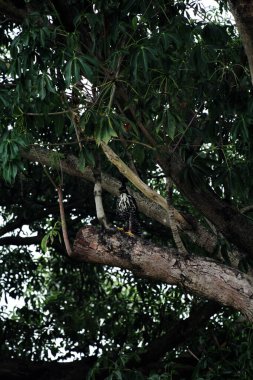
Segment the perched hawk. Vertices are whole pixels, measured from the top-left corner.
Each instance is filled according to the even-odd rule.
[[[138,209],[134,197],[129,194],[126,188],[126,184],[122,181],[122,185],[119,189],[120,194],[117,200],[116,209],[117,214],[122,223],[123,227],[122,230],[129,234],[130,235],[140,235],[140,226],[138,214]]]

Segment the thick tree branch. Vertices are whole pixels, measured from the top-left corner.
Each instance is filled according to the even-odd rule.
[[[0,229],[0,236],[2,236],[11,231],[13,231],[18,228],[21,228],[25,223],[25,219],[24,217],[20,217],[14,220],[11,220],[2,227]]]
[[[144,196],[140,193],[128,188],[129,193],[135,198],[139,211],[148,217],[167,227],[170,227],[170,223],[167,210]],[[216,247],[217,241],[217,237],[209,232],[202,226],[198,224],[195,230],[189,229],[184,231],[193,241],[208,252],[212,253]],[[71,176],[79,177],[90,182],[94,183],[94,177],[91,169],[87,167],[81,172],[78,168],[78,161],[76,157],[72,156],[68,156],[68,158],[60,161],[61,169],[62,171]],[[33,162],[38,162],[38,160],[44,165],[51,166],[50,151],[39,147],[34,147],[27,151],[22,151],[21,153],[23,157]],[[121,185],[120,181],[107,174],[103,173],[101,174],[102,188],[114,196],[118,196],[119,194],[118,190]]]
[[[119,233],[108,235],[99,234],[95,227],[87,227],[79,231],[74,244],[73,252],[77,260],[91,262],[106,265],[115,266],[133,271],[137,275],[157,281],[162,281],[166,283],[183,286],[187,291],[195,293],[203,297],[214,300],[242,312],[249,320],[253,321],[253,283],[250,277],[236,269],[233,269],[207,258],[193,256],[189,258],[179,257],[176,249],[168,249],[156,246],[144,240],[140,239],[127,238],[123,235]]]
[[[235,19],[236,25],[239,31],[248,60],[251,77],[252,85],[253,83],[253,0],[231,0],[229,2],[231,11]]]
[[[43,235],[38,235],[34,236],[27,237],[13,236],[9,236],[1,238],[0,239],[0,246],[13,245],[18,246],[31,245],[35,245],[40,244],[43,237]]]
[[[158,204],[142,195],[141,193],[128,189],[130,194],[133,195],[136,201],[139,211],[148,217],[155,220],[165,226],[170,228],[170,223],[168,214],[167,205],[163,208]],[[190,239],[200,247],[211,253],[215,250],[217,243],[217,236],[208,231],[202,225],[197,224],[195,229],[187,228],[183,232],[190,237]],[[78,159],[72,155],[59,162],[62,171],[72,176],[78,177],[89,181],[90,182],[94,183],[95,179],[92,170],[87,166],[83,172],[78,169]],[[39,162],[44,165],[51,166],[50,151],[39,147],[34,147],[27,151],[22,151],[22,156],[27,159],[34,162]],[[117,197],[119,194],[118,190],[121,184],[118,180],[109,175],[102,173],[101,176],[102,183],[102,188]],[[211,203],[207,201],[207,205],[215,215],[215,211],[211,207]],[[177,212],[178,217],[177,222],[180,220],[186,220]],[[201,197],[199,199],[198,197],[200,190],[196,192],[196,204]],[[187,190],[189,190],[189,194],[194,191],[192,188]],[[153,189],[148,188],[152,193]],[[183,226],[186,227],[186,223],[184,222]],[[178,175],[180,179],[182,176]]]

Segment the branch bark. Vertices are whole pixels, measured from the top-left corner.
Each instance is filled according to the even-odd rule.
[[[73,249],[73,253],[76,259],[80,261],[97,263],[98,264],[114,266],[130,270],[138,276],[145,277],[151,280],[160,281],[170,284],[183,286],[187,291],[195,293],[203,297],[214,300],[220,303],[231,307],[243,313],[249,320],[253,321],[253,281],[248,275],[236,269],[225,266],[207,258],[193,256],[186,258],[179,256],[177,250],[159,247],[145,240],[132,238],[127,238],[120,233],[108,234],[99,234],[95,227],[86,227],[79,231],[75,240]]]
[[[236,25],[240,34],[243,43],[244,49],[248,59],[249,66],[252,84],[253,84],[253,1],[245,0],[231,0],[229,2],[231,11],[235,19]]]
[[[61,186],[57,187],[58,197],[60,214],[61,220],[62,232],[65,246],[67,254],[71,257],[72,255],[72,249],[71,245],[69,241],[67,226],[65,215],[65,212],[63,202],[63,196]]]

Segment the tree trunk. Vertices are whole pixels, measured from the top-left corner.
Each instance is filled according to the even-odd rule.
[[[251,77],[252,85],[253,83],[253,0],[231,0],[229,2],[231,11],[235,19],[236,25],[240,34],[243,44],[248,60]]]

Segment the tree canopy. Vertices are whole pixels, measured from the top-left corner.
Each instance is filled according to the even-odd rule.
[[[1,224],[0,231],[1,347],[0,374],[2,379],[118,379],[181,380],[250,379],[252,375],[253,265],[253,157],[252,146],[253,104],[252,100],[253,44],[252,26],[253,1],[217,1],[217,10],[208,11],[198,0],[44,0],[0,0],[0,190]],[[134,197],[140,213],[141,236],[129,236],[115,228],[121,224],[114,204],[123,179],[127,179],[128,192]],[[21,303],[12,310],[8,306],[11,299]]]

